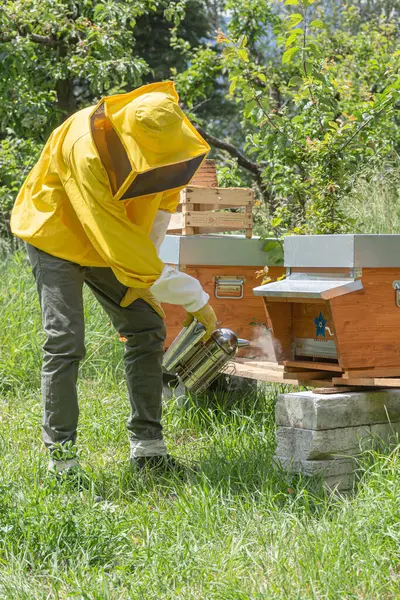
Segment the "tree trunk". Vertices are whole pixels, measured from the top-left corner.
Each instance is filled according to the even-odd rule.
[[[62,112],[61,123],[74,113],[77,109],[76,100],[73,94],[73,85],[72,80],[68,79],[63,80],[59,80],[56,82],[57,104],[58,109]]]

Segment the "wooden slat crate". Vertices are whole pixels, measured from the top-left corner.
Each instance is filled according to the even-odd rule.
[[[227,188],[190,186],[181,191],[181,198],[177,213],[173,214],[167,233],[177,233],[187,235],[244,230],[247,238],[252,238],[253,217],[252,210],[254,199],[254,195],[252,190],[248,188]],[[242,212],[228,212],[229,209],[242,209]]]

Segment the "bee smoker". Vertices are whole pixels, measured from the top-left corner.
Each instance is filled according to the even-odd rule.
[[[232,330],[224,328],[215,330],[208,341],[203,343],[202,339],[205,334],[205,327],[195,319],[188,327],[183,328],[165,353],[163,361],[163,366],[167,371],[175,373],[188,390],[193,393],[201,393],[215,380],[230,360],[235,356],[238,349],[250,345],[247,340],[239,339]]]

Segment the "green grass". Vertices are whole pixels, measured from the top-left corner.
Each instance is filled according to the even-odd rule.
[[[353,233],[378,234],[400,234],[400,163],[398,157],[389,162],[380,162],[376,165],[367,167],[359,175],[355,181],[352,191],[344,201],[344,212],[353,221]]]
[[[5,262],[0,272],[0,526],[0,598],[5,600],[86,599],[200,599],[215,600],[298,599],[396,599],[400,597],[400,452],[364,454],[360,464],[358,492],[352,497],[328,497],[319,482],[279,473],[271,467],[274,448],[274,405],[278,389],[271,387],[261,394],[221,394],[181,405],[174,398],[166,403],[163,422],[170,451],[182,459],[198,461],[202,470],[182,481],[172,476],[157,477],[133,474],[128,465],[128,442],[125,429],[128,407],[121,363],[122,348],[101,310],[87,295],[87,341],[88,357],[82,367],[80,383],[81,420],[78,439],[82,464],[88,472],[93,485],[81,493],[67,483],[58,484],[46,476],[47,458],[40,440],[40,403],[39,378],[41,333],[39,312],[33,281],[23,254]]]

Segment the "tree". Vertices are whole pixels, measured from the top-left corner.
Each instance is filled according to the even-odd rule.
[[[8,231],[8,217],[16,192],[37,158],[41,147],[52,130],[76,110],[96,102],[103,95],[128,91],[154,78],[169,78],[171,66],[177,65],[183,70],[187,65],[185,51],[193,44],[199,45],[210,29],[202,0],[123,0],[6,0],[0,7],[0,160],[3,168],[0,177],[0,237]]]
[[[399,147],[399,130],[395,108],[399,99],[399,30],[397,16],[378,18],[364,22],[357,7],[351,6],[340,11],[340,29],[331,25],[324,15],[323,6],[312,0],[286,0],[285,7],[274,12],[264,9],[265,23],[259,28],[259,18],[246,28],[250,35],[241,32],[240,25],[245,22],[244,16],[232,20],[218,38],[222,53],[216,47],[210,63],[213,69],[226,74],[230,85],[227,97],[236,102],[240,122],[241,136],[245,141],[243,149],[224,147],[225,140],[208,138],[216,147],[223,148],[238,159],[239,164],[253,173],[268,208],[274,230],[319,233],[332,233],[345,230],[350,224],[349,216],[341,211],[343,197],[348,193],[353,177],[371,158],[387,155]],[[205,95],[205,90],[194,86],[187,95],[186,102],[192,105]],[[196,62],[179,79],[196,78]],[[273,34],[272,42],[265,44],[266,30]],[[240,6],[245,10],[252,2]],[[258,10],[260,3],[251,9]]]

